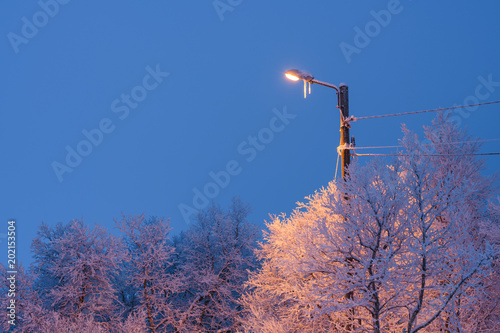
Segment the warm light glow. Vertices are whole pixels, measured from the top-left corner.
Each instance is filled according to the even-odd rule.
[[[311,93],[311,89],[310,87],[311,83],[314,83],[314,78],[310,73],[303,71],[295,69],[291,69],[286,72],[285,71],[285,76],[289,79],[293,81],[303,80],[304,82],[304,98],[306,98],[307,94],[307,83],[309,83],[309,94]]]
[[[289,79],[293,81],[298,81],[299,79],[298,77],[294,75],[289,73],[285,73],[285,76]]]

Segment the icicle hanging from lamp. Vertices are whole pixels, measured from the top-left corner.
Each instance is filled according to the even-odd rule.
[[[306,98],[307,94],[307,84],[309,83],[309,94],[311,94],[311,83],[307,81],[306,80],[302,80],[304,81],[304,98]]]

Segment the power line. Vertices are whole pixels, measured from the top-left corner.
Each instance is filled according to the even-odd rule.
[[[353,155],[358,156],[438,156],[463,156],[480,155],[485,156],[496,155],[500,155],[500,152],[484,153],[456,154],[407,154],[372,154],[368,153],[364,154],[358,154],[354,152]]]
[[[371,116],[361,117],[357,117],[351,116],[351,120],[355,121],[359,120],[370,119],[386,117],[397,116],[414,114],[430,112],[441,111],[463,108],[469,107],[486,105],[491,104],[500,103],[500,99],[499,101],[494,101],[475,104],[466,105],[449,107],[445,108],[432,109],[428,110],[416,111],[411,112],[401,113],[382,115]]]
[[[338,166],[339,158],[340,154],[337,154],[337,160],[336,164],[335,175],[334,179],[335,181],[337,176]]]
[[[382,146],[364,147],[341,147],[338,149],[348,149],[352,150],[363,149],[381,149],[396,148],[400,148],[403,146],[397,145],[395,146]]]
[[[473,140],[465,141],[449,142],[435,143],[427,144],[423,144],[424,146],[435,145],[459,144],[468,143],[488,142],[495,141],[500,141],[500,139],[482,139],[480,140]],[[339,147],[339,149],[348,149],[352,150],[363,149],[381,149],[396,148],[400,148],[403,146],[399,145],[394,145],[396,146],[382,146],[362,147]]]

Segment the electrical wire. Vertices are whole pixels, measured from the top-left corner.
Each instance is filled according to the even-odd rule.
[[[340,147],[338,148],[342,150],[347,149],[351,150],[364,149],[381,149],[396,148],[400,148],[403,146],[397,145],[395,146],[382,146],[364,147]]]
[[[460,141],[454,142],[447,142],[437,143],[427,144],[423,144],[424,146],[435,145],[459,144],[468,143],[488,142],[495,141],[500,141],[500,139],[483,139],[481,140]],[[397,146],[382,146],[362,147],[348,147],[350,148],[339,147],[339,149],[348,149],[352,150],[361,149],[381,149],[396,148],[400,148],[403,146],[399,145],[395,145]]]
[[[499,101],[494,101],[475,104],[466,105],[449,107],[445,108],[432,109],[428,110],[417,111],[401,113],[382,115],[371,116],[361,117],[352,117],[353,122],[354,121],[361,120],[378,118],[396,116],[415,114],[422,113],[440,111],[470,107],[477,106],[487,105],[491,104],[500,103],[500,99]]]
[[[339,156],[341,155],[337,154],[337,160],[336,164],[335,175],[334,180],[336,180],[338,169]]]
[[[474,153],[466,154],[468,153],[462,154],[412,154],[414,155],[408,154],[369,154],[371,153],[362,154],[352,153],[353,155],[358,156],[437,156],[435,157],[442,156],[463,156],[480,155],[485,156],[496,155],[500,155],[500,152],[494,152],[492,153]]]
[[[338,152],[337,157],[336,167],[334,180],[336,180],[338,168],[339,160],[340,152],[339,154]]]
[[[362,147],[341,147],[340,144],[337,148],[338,153],[336,166],[335,177],[336,180],[340,151],[345,149],[354,150],[350,153],[353,156],[426,156],[485,156],[500,155],[500,152],[485,153],[445,154],[417,154],[413,155],[407,154],[375,154],[371,153],[359,154],[354,151],[357,149],[376,149],[399,148],[403,146],[384,146]],[[352,116],[345,120],[355,121],[360,120],[397,116],[432,112],[443,111],[478,106],[500,103],[500,99],[499,101],[494,101],[481,103],[457,106],[450,107],[417,111],[401,113],[381,115],[361,117],[356,117]],[[430,144],[424,144],[424,146],[432,145],[453,144],[474,143],[481,142],[500,141],[500,139],[486,139],[482,140],[476,140],[438,143]],[[340,112],[342,117],[342,111]]]

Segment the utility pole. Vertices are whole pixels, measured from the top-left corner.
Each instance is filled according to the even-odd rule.
[[[344,84],[339,85],[338,98],[338,107],[341,113],[340,120],[340,138],[341,136],[340,144],[342,148],[341,153],[342,174],[342,178],[345,182],[347,169],[350,163],[350,150],[346,148],[350,146],[350,138],[349,131],[350,127],[349,118],[349,105],[348,86]],[[355,330],[354,322],[356,313],[354,309],[348,309],[348,316],[351,322],[347,324],[345,328],[347,332],[351,332]],[[354,293],[350,290],[345,297],[350,300],[353,300]],[[353,266],[353,258],[347,257],[347,263],[351,269]],[[349,199],[346,193],[344,197],[346,201]],[[352,277],[352,273],[347,273]],[[358,324],[361,324],[360,319]]]
[[[349,121],[346,120],[349,118],[349,105],[348,86],[344,84],[339,85],[338,102],[338,107],[341,112],[340,135],[341,137],[340,144],[342,148],[341,153],[342,175],[342,179],[346,181],[346,170],[350,163],[350,150],[345,148],[350,145],[350,141],[349,130],[350,126]]]

